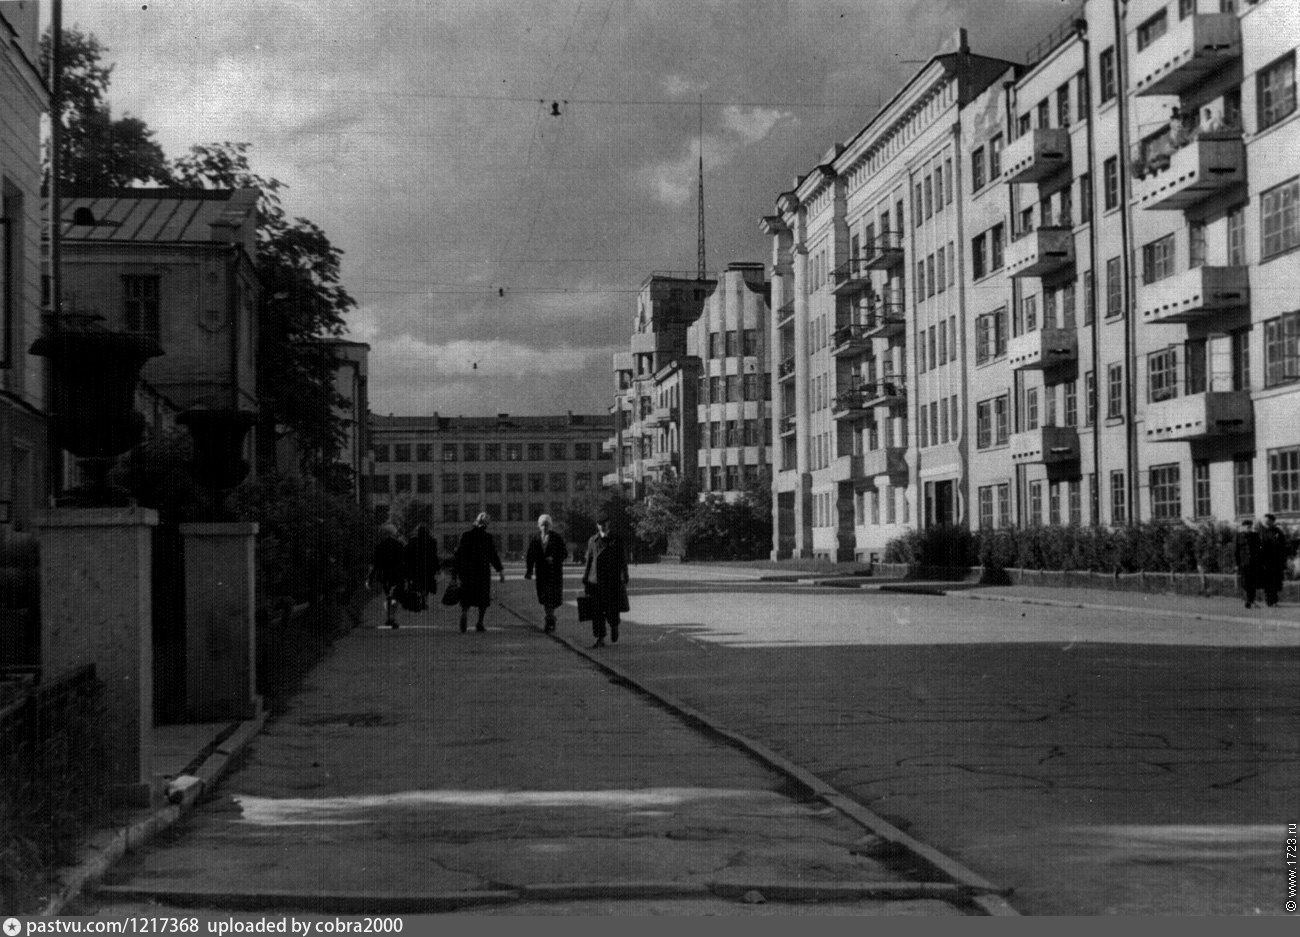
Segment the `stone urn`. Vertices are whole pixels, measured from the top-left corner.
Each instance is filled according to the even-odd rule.
[[[53,368],[51,420],[52,434],[57,445],[79,458],[88,483],[67,493],[61,502],[73,506],[106,506],[126,503],[125,493],[109,488],[107,474],[118,457],[140,443],[145,419],[135,409],[135,395],[141,369],[147,360],[164,352],[156,340],[142,334],[92,330],[73,330],[50,333],[35,340],[29,353],[49,359]]]
[[[178,415],[175,421],[189,430],[194,444],[194,470],[196,478],[215,494],[235,488],[248,475],[249,465],[242,457],[245,436],[257,421],[257,415],[251,411],[232,408],[218,409],[194,407]]]

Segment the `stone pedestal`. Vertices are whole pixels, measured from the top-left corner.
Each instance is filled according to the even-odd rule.
[[[40,547],[41,629],[41,673],[53,676],[92,662],[105,689],[106,725],[110,779],[117,800],[137,805],[156,804],[162,788],[152,774],[153,714],[152,634],[152,528],[158,523],[155,510],[137,508],[63,508],[37,512],[34,523]]]
[[[250,719],[260,712],[262,702],[256,692],[255,571],[255,536],[259,528],[256,523],[234,522],[226,523],[189,523],[180,525],[184,554],[186,609],[186,715],[191,722]]]

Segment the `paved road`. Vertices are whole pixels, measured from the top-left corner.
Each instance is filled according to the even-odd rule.
[[[1131,614],[758,582],[731,569],[719,577],[700,567],[635,567],[631,621],[619,646],[601,652],[629,672],[806,767],[920,839],[954,856],[988,879],[1016,888],[1011,903],[1022,912],[1054,914],[1231,914],[1282,913],[1284,825],[1300,815],[1300,627],[1182,620],[1136,609]],[[560,631],[580,633],[570,617]]]
[[[902,862],[875,859],[859,848],[867,830],[801,792],[759,761],[697,729],[500,607],[489,612],[488,632],[459,634],[450,609],[401,616],[401,629],[375,628],[383,615],[375,602],[368,611],[370,627],[353,631],[311,673],[285,713],[272,719],[217,795],[166,836],[115,869],[96,907],[103,914],[125,914],[150,905],[362,912],[447,910],[466,896],[514,896],[499,908],[503,913],[808,913],[797,901],[819,890],[836,898],[819,910],[861,914],[960,914],[922,888],[895,900],[861,898],[918,879]],[[516,580],[498,592],[531,615],[531,584]],[[768,897],[761,905],[737,900],[749,891]]]

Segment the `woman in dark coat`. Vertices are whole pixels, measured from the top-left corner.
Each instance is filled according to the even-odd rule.
[[[419,595],[421,610],[428,608],[428,594],[436,591],[436,578],[440,565],[436,540],[429,531],[427,525],[420,523],[405,547],[406,573],[409,587]]]
[[[406,577],[406,568],[403,544],[398,538],[396,526],[385,523],[380,529],[381,537],[373,552],[371,568],[367,577],[367,585],[370,589],[377,585],[384,591],[386,616],[385,624],[392,628],[398,627],[395,617],[396,600],[393,592],[402,585]]]
[[[1235,541],[1235,554],[1238,582],[1244,593],[1246,609],[1253,607],[1259,583],[1260,539],[1251,520],[1243,520]]]
[[[462,535],[453,557],[454,570],[461,589],[460,605],[461,611],[459,625],[462,632],[467,631],[467,616],[469,608],[473,607],[478,609],[477,631],[485,631],[484,620],[486,609],[490,602],[491,570],[495,569],[504,583],[504,571],[493,540],[486,530],[489,520],[487,513],[479,513],[474,526]]]
[[[593,648],[605,647],[606,622],[608,623],[610,640],[616,643],[619,635],[620,614],[626,604],[626,586],[629,580],[627,560],[621,541],[610,533],[609,517],[601,516],[597,521],[597,534],[590,538],[587,545],[586,562],[582,583],[587,592],[594,600],[592,624],[594,639]]]
[[[525,578],[532,578],[536,569],[536,591],[539,603],[544,607],[544,629],[546,633],[554,632],[556,625],[555,609],[563,604],[563,565],[566,553],[566,545],[564,539],[552,529],[552,517],[546,513],[538,517],[538,533],[531,538],[526,554],[526,569]]]

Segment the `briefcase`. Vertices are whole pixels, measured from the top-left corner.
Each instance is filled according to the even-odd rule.
[[[578,621],[592,621],[594,617],[594,612],[595,600],[592,596],[581,595],[577,597]]]

